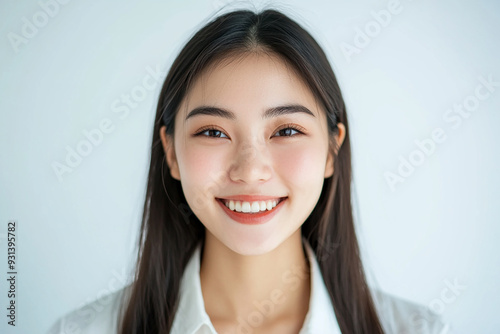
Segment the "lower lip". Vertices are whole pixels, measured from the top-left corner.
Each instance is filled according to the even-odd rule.
[[[286,200],[286,198],[280,201],[272,210],[268,211],[268,210],[257,213],[242,213],[230,210],[221,200],[216,199],[216,200],[229,217],[239,223],[247,225],[256,225],[265,223],[271,219],[276,215],[283,205]]]

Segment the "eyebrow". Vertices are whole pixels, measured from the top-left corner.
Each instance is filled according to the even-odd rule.
[[[309,109],[301,105],[294,104],[292,105],[286,105],[274,107],[268,109],[264,111],[262,115],[262,119],[274,118],[282,115],[300,113],[304,113],[313,117],[316,117]],[[228,110],[222,108],[205,106],[201,106],[196,108],[189,112],[186,117],[185,121],[194,116],[199,115],[207,115],[221,117],[226,118],[232,120],[236,120],[236,115],[232,112]]]

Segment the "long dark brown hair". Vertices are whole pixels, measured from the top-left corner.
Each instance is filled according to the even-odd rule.
[[[329,133],[332,139],[338,132],[338,122],[344,123],[346,135],[342,145],[331,147],[334,158],[334,175],[326,179],[317,205],[301,227],[302,236],[306,238],[315,252],[342,333],[383,333],[365,277],[355,232],[351,201],[351,156],[348,123],[344,101],[335,75],[323,50],[308,32],[293,20],[279,11],[268,9],[259,13],[248,10],[237,10],[218,16],[200,29],[185,45],[171,66],[160,93],[154,125],[149,173],[140,234],[135,278],[128,301],[124,303],[119,332],[123,334],[152,333],[170,333],[178,302],[181,279],[186,265],[198,243],[204,240],[205,228],[188,206],[179,181],[171,177],[160,138],[160,128],[165,124],[167,134],[174,135],[174,120],[180,104],[194,81],[202,71],[225,57],[262,50],[279,56],[296,70],[306,82],[326,113]]]

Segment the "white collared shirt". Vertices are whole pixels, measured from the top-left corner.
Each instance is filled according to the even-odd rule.
[[[449,333],[449,326],[442,323],[439,317],[424,307],[375,290],[373,295],[377,310],[385,332],[389,333],[442,334]],[[185,269],[181,283],[179,304],[172,327],[171,334],[217,334],[208,315],[205,310],[200,281],[200,264],[201,242],[196,248]],[[125,291],[131,289],[131,284],[109,295],[101,298],[60,318],[51,328],[47,334],[67,334],[71,333],[92,334],[117,333],[117,320],[121,297]],[[307,240],[303,237],[303,241],[310,264],[311,291],[308,311],[303,326],[298,334],[341,334],[329,295],[324,283],[316,257]],[[251,329],[251,324],[245,323],[241,325]]]

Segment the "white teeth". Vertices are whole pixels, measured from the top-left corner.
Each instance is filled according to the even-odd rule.
[[[254,212],[259,212],[260,210],[260,203],[258,202],[253,202],[251,206],[251,211]]]
[[[251,207],[249,202],[243,202],[241,206],[241,211],[245,213],[247,213],[251,211]]]
[[[230,210],[238,212],[249,213],[257,213],[261,211],[271,210],[278,204],[278,200],[258,201],[252,202],[242,201],[224,200],[224,203]]]

